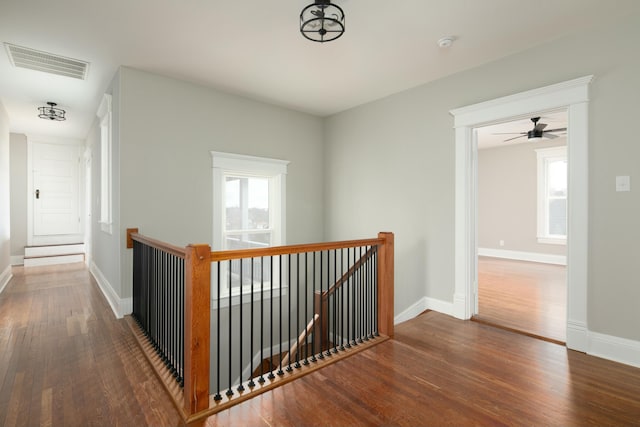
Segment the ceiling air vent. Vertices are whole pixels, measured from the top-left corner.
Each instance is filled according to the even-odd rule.
[[[5,43],[9,58],[14,66],[34,70],[85,80],[87,75],[88,67],[89,63],[84,61],[65,57],[46,52],[40,51],[7,43]]]

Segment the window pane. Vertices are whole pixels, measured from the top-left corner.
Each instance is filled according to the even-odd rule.
[[[549,162],[548,167],[548,195],[551,197],[567,197],[567,160],[554,160]]]
[[[225,239],[225,249],[231,250],[240,249],[262,248],[271,246],[271,232],[265,233],[247,233],[227,235]]]
[[[567,232],[567,203],[566,199],[553,199],[549,201],[549,210],[548,214],[549,222],[549,235],[554,236],[566,236]]]
[[[226,217],[225,230],[245,230],[266,229],[270,229],[269,204],[269,179],[258,177],[243,177],[227,176],[225,179],[225,209]]]

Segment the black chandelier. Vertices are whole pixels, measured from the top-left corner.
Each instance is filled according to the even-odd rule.
[[[337,5],[331,4],[330,0],[315,0],[315,3],[309,5],[304,8],[300,15],[300,31],[304,37],[310,40],[321,43],[334,40],[342,36],[345,30],[345,18],[343,10]]]
[[[53,102],[47,102],[48,106],[38,107],[39,113],[38,117],[54,121],[62,121],[66,120],[65,115],[66,111],[56,107],[57,104]]]

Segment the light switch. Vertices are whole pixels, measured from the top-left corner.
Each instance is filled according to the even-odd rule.
[[[619,192],[626,192],[630,191],[630,176],[616,176],[616,191]]]

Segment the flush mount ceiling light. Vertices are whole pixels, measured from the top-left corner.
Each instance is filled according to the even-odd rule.
[[[42,119],[47,119],[53,121],[62,121],[66,120],[65,115],[66,111],[56,107],[57,104],[53,102],[47,102],[47,106],[38,107],[39,113],[38,117]]]
[[[343,10],[337,5],[331,4],[330,0],[315,0],[315,3],[309,5],[304,8],[300,15],[300,31],[304,37],[310,40],[321,43],[334,40],[342,36],[345,30],[345,18]]]

